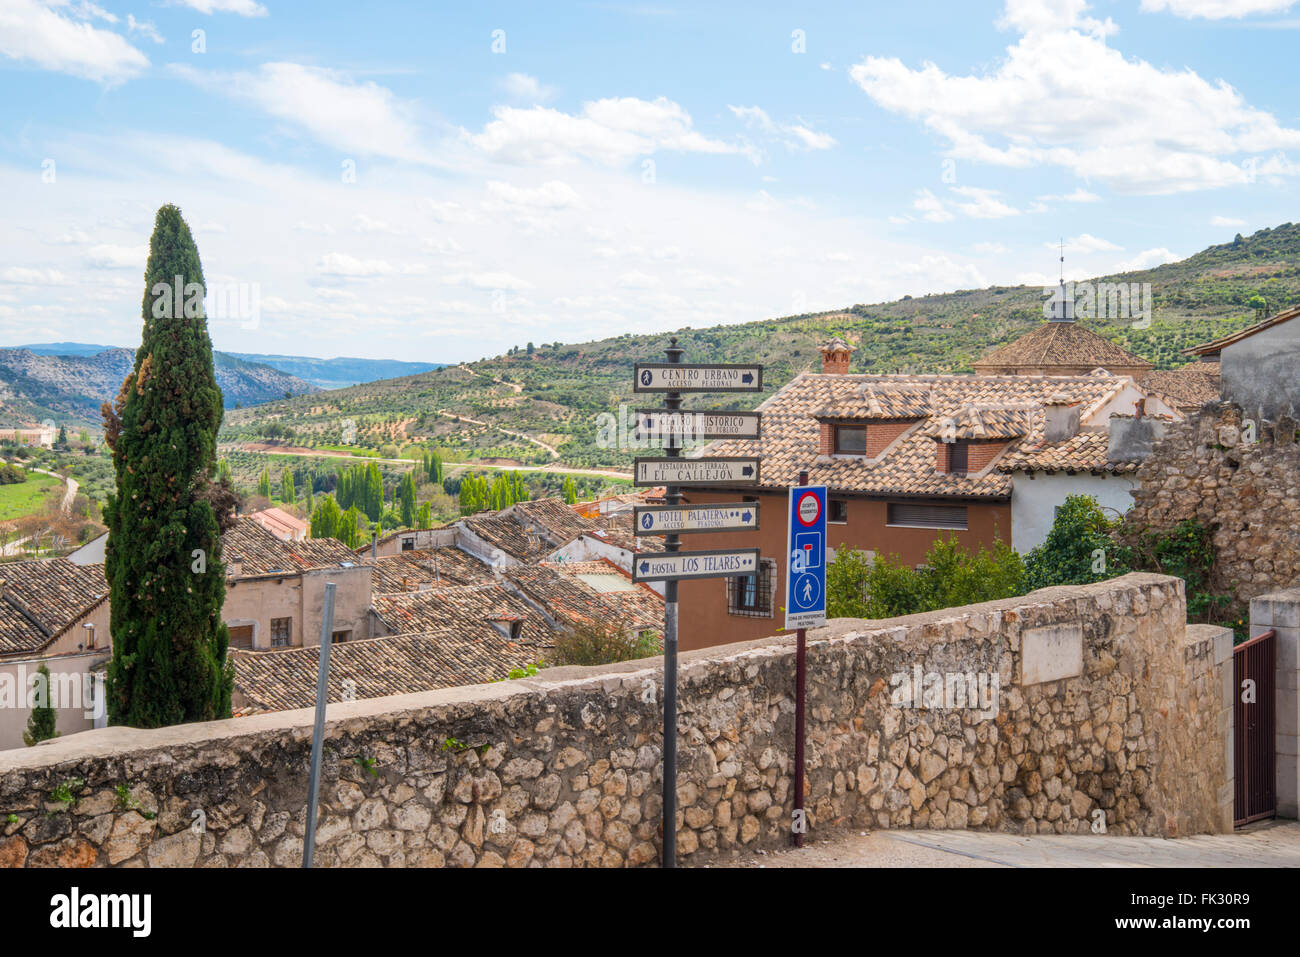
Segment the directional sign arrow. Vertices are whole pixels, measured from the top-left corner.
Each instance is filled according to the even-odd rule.
[[[746,531],[756,530],[759,526],[758,506],[750,503],[729,503],[725,504],[676,505],[666,506],[639,506],[634,511],[634,522],[639,535],[665,535],[683,533]]]
[[[693,551],[645,553],[638,558],[633,570],[634,581],[664,581],[688,579],[730,577],[752,574],[758,570],[761,551],[757,548],[741,548]]]
[[[715,439],[759,439],[761,434],[761,413],[753,411],[702,411],[646,410],[638,410],[637,427],[639,437],[654,442],[676,437],[684,441]]]
[[[746,485],[757,484],[759,480],[759,460],[752,456],[735,456],[692,459],[665,457],[639,457],[635,460],[634,484],[638,486],[676,485],[681,486],[700,486],[742,484]]]
[[[754,392],[762,390],[762,366],[751,364],[693,364],[671,363],[636,363],[633,392]]]

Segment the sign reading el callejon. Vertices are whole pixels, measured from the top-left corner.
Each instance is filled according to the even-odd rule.
[[[636,363],[633,392],[762,392],[762,366],[755,364],[692,364],[670,363]]]
[[[635,459],[634,484],[638,486],[690,486],[744,484],[748,485],[757,484],[759,480],[759,458],[752,456],[689,459],[668,457],[639,457]]]

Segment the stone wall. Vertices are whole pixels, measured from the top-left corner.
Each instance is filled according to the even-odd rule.
[[[1230,642],[1226,629],[1187,629],[1181,580],[1136,573],[1097,585],[1045,590],[1020,598],[880,622],[840,621],[809,636],[807,825],[812,833],[831,826],[989,829],[1017,833],[1182,834],[1231,828],[1231,769],[1224,747]],[[657,863],[661,814],[660,659],[609,666],[547,670],[536,678],[330,706],[317,866],[625,866]],[[304,710],[148,731],[112,727],[0,755],[0,865],[298,866],[302,852],[312,712]],[[778,638],[683,654],[680,679],[678,848],[687,865],[788,844],[792,827],[793,642]],[[920,707],[904,707],[902,675],[964,675],[998,695],[970,701],[920,699]]]
[[[1240,599],[1247,599],[1273,589],[1292,584],[1300,573],[1300,527],[1291,519],[1300,508],[1300,446],[1296,443],[1297,422],[1290,418],[1255,423],[1255,442],[1244,436],[1242,410],[1233,404],[1213,403],[1185,421],[1169,425],[1164,436],[1138,470],[1134,504],[1127,517],[1131,528],[1167,528],[1193,518],[1212,530],[1217,557],[1214,585],[1225,593],[1232,588]]]

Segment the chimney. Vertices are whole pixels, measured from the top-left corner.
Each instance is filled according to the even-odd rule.
[[[1056,443],[1065,441],[1077,435],[1080,428],[1080,418],[1077,406],[1067,396],[1058,393],[1049,398],[1044,405],[1045,416],[1044,439],[1046,443]]]
[[[823,374],[846,374],[849,370],[849,364],[852,348],[842,339],[836,337],[821,348],[823,364]]]

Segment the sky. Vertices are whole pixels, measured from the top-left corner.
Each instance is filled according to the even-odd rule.
[[[986,285],[1055,283],[1063,240],[1067,279],[1154,266],[1295,218],[1300,167],[1300,71],[1294,70],[1300,0],[1009,0],[1003,3],[862,0],[807,10],[795,3],[430,3],[243,0],[0,0],[0,346],[56,341],[138,345],[144,267],[155,210],[176,203],[194,231],[210,289],[209,326],[217,350],[458,362],[496,355],[516,346],[734,323]]]

